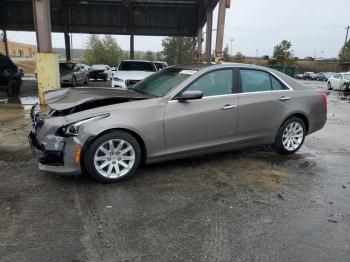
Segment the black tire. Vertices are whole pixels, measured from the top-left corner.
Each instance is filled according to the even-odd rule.
[[[87,76],[84,82],[85,85],[88,85],[89,81],[89,77]]]
[[[8,84],[8,86],[6,90],[7,95],[11,98],[18,97],[20,93],[20,90],[21,86],[19,81],[15,79],[11,79]]]
[[[120,182],[130,178],[135,174],[138,167],[141,161],[142,156],[140,145],[134,137],[128,133],[123,131],[114,131],[103,135],[92,141],[88,146],[83,156],[83,164],[87,171],[88,175],[89,175],[96,180],[100,182],[105,183]],[[129,143],[133,147],[135,154],[135,159],[134,163],[127,173],[120,177],[114,178],[109,178],[99,173],[96,168],[94,162],[95,153],[101,145],[112,139],[121,139]]]
[[[305,124],[303,120],[297,117],[289,117],[281,126],[277,134],[275,142],[273,146],[273,147],[278,153],[286,155],[291,154],[292,154],[298,151],[303,144],[305,139],[306,133],[306,129]],[[293,150],[289,150],[283,145],[283,141],[282,140],[283,134],[288,125],[292,124],[290,123],[298,123],[302,126],[303,130],[303,134],[301,142],[299,146]]]
[[[72,77],[71,86],[74,87],[76,86],[76,80],[74,76]]]
[[[327,88],[328,90],[332,90],[332,87],[330,82],[327,83]]]

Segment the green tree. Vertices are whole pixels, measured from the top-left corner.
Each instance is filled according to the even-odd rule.
[[[338,55],[339,60],[346,62],[350,62],[350,39],[341,49],[339,53],[339,57]],[[344,52],[344,56],[343,58],[343,54]]]
[[[87,47],[84,53],[84,59],[87,64],[105,64],[109,65],[114,66],[119,64],[123,57],[123,52],[119,46],[118,46],[117,42],[113,37],[109,35],[105,35],[102,39],[97,35],[90,35],[87,42]]]
[[[235,56],[233,57],[233,61],[239,63],[244,63],[245,61],[245,57],[242,53],[238,52],[237,52]]]
[[[292,58],[293,54],[291,49],[292,45],[290,41],[284,40],[282,42],[274,47],[273,55],[274,61],[277,64],[279,64],[284,66],[289,65],[293,63],[293,59]]]
[[[143,59],[145,60],[154,61],[154,53],[151,51],[147,51],[144,56]]]
[[[225,62],[231,62],[232,60],[229,52],[229,48],[227,44],[223,50],[223,58]]]
[[[156,52],[156,61],[162,61],[163,57],[162,58],[162,53],[160,52]]]
[[[192,38],[184,37],[167,37],[162,40],[162,48],[163,46],[162,54],[164,55],[164,59],[169,65],[176,64],[188,64],[192,62],[192,57],[193,55],[192,50],[193,42]]]

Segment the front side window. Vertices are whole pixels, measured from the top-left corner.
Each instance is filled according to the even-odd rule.
[[[285,90],[285,89],[284,85],[275,78],[268,73],[263,71],[257,70],[250,70],[241,69],[240,72],[242,88],[242,93],[257,92],[269,91],[278,90]]]
[[[223,70],[219,70],[208,73],[205,75],[194,81],[187,89],[188,90],[195,90],[202,91],[204,97],[231,94],[232,92],[232,82],[233,74],[231,69],[225,69]]]

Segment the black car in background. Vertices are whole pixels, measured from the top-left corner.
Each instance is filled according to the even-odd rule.
[[[328,81],[328,80],[331,76],[335,74],[336,73],[328,72],[321,72],[317,74],[316,80],[319,81]]]
[[[311,72],[305,72],[303,78],[305,80],[316,80],[317,75],[315,74],[317,73]]]
[[[12,61],[9,57],[0,54],[0,89],[6,92],[9,98],[10,97],[18,97],[20,93],[21,89],[22,80],[21,75],[22,75],[21,71]]]

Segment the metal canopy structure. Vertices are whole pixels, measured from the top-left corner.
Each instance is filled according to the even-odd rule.
[[[215,54],[215,61],[221,61],[225,15],[225,11],[230,5],[230,0],[0,0],[0,27],[4,32],[5,47],[7,43],[6,31],[36,31],[38,52],[36,56],[36,64],[38,80],[38,87],[40,104],[45,104],[44,93],[46,91],[58,89],[60,85],[58,63],[58,57],[52,51],[52,45],[51,32],[58,32],[64,33],[67,61],[71,60],[69,34],[71,33],[130,35],[130,58],[134,59],[134,35],[159,36],[180,36],[193,37],[193,55],[195,51],[195,37],[197,36],[198,47],[197,52],[197,60],[201,63],[202,29],[206,22],[206,62],[211,63],[212,19],[213,10],[219,1],[219,7]]]
[[[219,0],[51,0],[50,8],[51,16],[52,32],[60,32],[100,34],[133,35],[164,36],[196,36],[199,30],[206,22],[208,10],[212,11]],[[0,0],[0,28],[4,30],[23,31],[35,31],[32,0]]]

